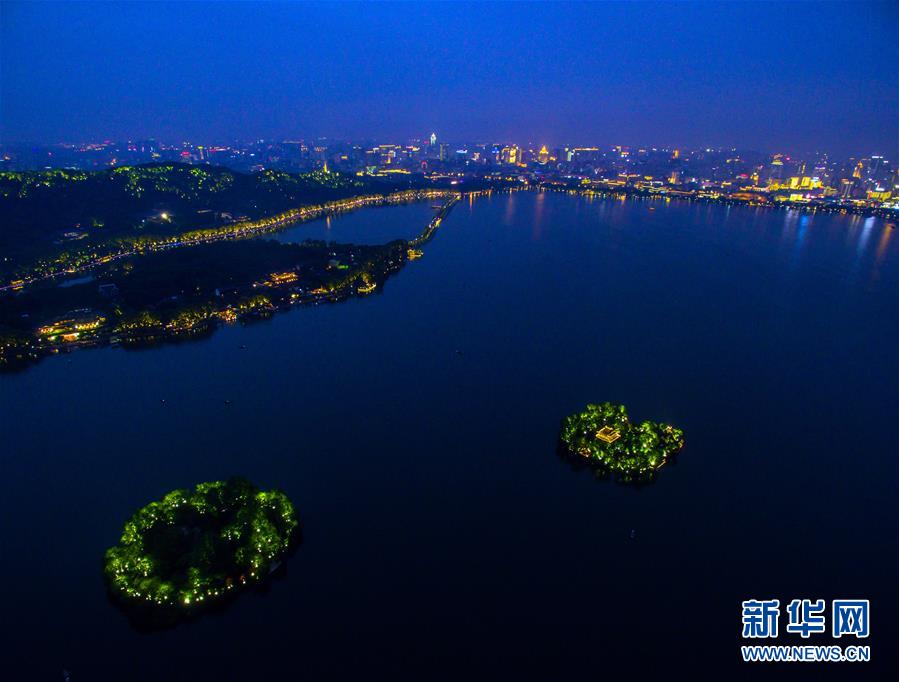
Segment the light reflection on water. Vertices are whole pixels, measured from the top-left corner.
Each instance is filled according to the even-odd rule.
[[[876,254],[875,264],[879,266],[882,262],[887,250],[892,235],[896,228],[884,228],[879,239]]]
[[[0,378],[4,463],[0,492],[4,555],[23,559],[0,563],[0,582],[19,586],[5,598],[9,648],[26,654],[33,669],[19,679],[52,678],[40,666],[67,653],[75,668],[134,672],[135,660],[161,667],[176,659],[183,676],[256,679],[219,668],[246,663],[238,657],[197,657],[197,650],[286,650],[311,641],[298,659],[325,670],[357,635],[346,623],[361,623],[375,647],[401,640],[408,653],[428,647],[441,624],[451,638],[475,621],[489,624],[485,642],[515,648],[522,633],[548,623],[581,624],[606,662],[623,651],[627,660],[667,665],[695,641],[704,641],[722,680],[740,677],[734,659],[734,606],[766,584],[774,597],[789,584],[834,595],[848,588],[894,612],[896,557],[895,471],[897,241],[883,222],[845,216],[670,202],[603,200],[524,192],[465,202],[452,211],[421,259],[389,279],[381,293],[342,304],[295,310],[246,327],[234,326],[205,340],[134,353],[104,348],[54,357],[19,375]],[[288,564],[289,576],[263,596],[241,598],[231,608],[152,639],[136,636],[105,598],[99,560],[135,507],[179,486],[237,473],[286,491],[296,502],[310,540]],[[559,419],[592,399],[626,402],[634,418],[670,421],[686,429],[687,448],[643,490],[602,484],[561,464],[555,454]],[[352,217],[361,235],[391,223],[391,209],[334,217],[335,240]],[[285,656],[272,680],[295,677],[297,661]],[[765,552],[747,551],[747,538],[765,538]],[[821,557],[809,588],[809,557]],[[324,624],[331,636],[313,640]]]
[[[857,253],[858,257],[860,258],[864,252],[872,232],[877,221],[876,217],[867,217],[864,221],[860,236],[858,240]]]
[[[546,210],[546,192],[541,192],[537,193],[534,211],[534,217],[532,229],[532,240],[537,241],[539,240],[542,232],[543,223]]]
[[[375,207],[326,216],[322,218],[297,224],[265,237],[284,243],[299,243],[306,240],[321,240],[329,242],[365,244],[381,244],[396,239],[409,239],[419,234],[433,215],[430,201],[422,201],[404,205]]]
[[[801,216],[798,221],[798,226],[796,229],[796,233],[792,258],[794,268],[798,266],[801,256],[806,235],[811,221],[809,216],[807,214]]]

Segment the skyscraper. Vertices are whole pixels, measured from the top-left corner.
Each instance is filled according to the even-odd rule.
[[[522,161],[520,148],[516,145],[504,147],[502,150],[501,155],[502,164],[516,165]]]

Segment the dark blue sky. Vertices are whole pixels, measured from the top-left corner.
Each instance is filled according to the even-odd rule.
[[[48,142],[151,137],[167,140],[229,141],[236,138],[323,136],[404,140],[436,130],[442,139],[459,140],[655,145],[722,145],[797,152],[824,149],[843,154],[897,153],[899,5],[862,3],[598,4],[203,4],[18,3],[3,1],[0,49],[0,134],[4,141]]]

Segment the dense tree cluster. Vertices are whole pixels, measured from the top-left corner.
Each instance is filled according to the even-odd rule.
[[[276,231],[294,223],[369,206],[398,204],[428,199],[454,197],[454,193],[438,190],[408,190],[387,194],[360,194],[323,203],[309,203],[255,219],[235,219],[231,213],[223,212],[214,213],[219,217],[199,228],[194,219],[203,212],[188,213],[186,221],[164,211],[151,219],[144,219],[133,229],[79,229],[65,234],[76,235],[38,244],[32,237],[5,242],[12,232],[0,234],[0,249],[27,249],[38,246],[42,253],[25,266],[15,264],[16,259],[0,262],[0,283],[7,276],[16,277],[8,283],[19,281],[19,285],[29,285],[46,278],[81,272],[90,268],[133,256],[226,240],[244,239]],[[38,236],[35,230],[30,237]]]
[[[443,205],[415,240],[395,240],[382,245],[337,244],[311,240],[296,244],[263,239],[231,239],[229,229],[247,237],[255,235],[248,223],[237,223],[194,243],[190,248],[153,248],[96,263],[92,275],[57,287],[50,279],[35,282],[12,295],[4,295],[0,309],[0,372],[23,367],[49,353],[112,342],[133,345],[155,344],[168,339],[195,338],[213,332],[219,323],[258,318],[292,306],[336,301],[382,289],[383,282],[410,258],[410,253],[430,239],[452,206],[460,199],[457,192],[418,190],[382,195],[364,196],[330,204],[327,211],[350,210],[355,207],[440,199]],[[104,317],[104,321],[89,333],[45,335],[34,331],[68,317]],[[262,234],[284,224],[262,220],[258,228]],[[315,206],[298,209],[298,215],[308,217],[325,208]]]
[[[599,404],[588,404],[584,411],[570,416],[563,420],[560,439],[571,454],[582,456],[625,479],[636,479],[649,477],[684,446],[683,431],[670,425],[648,421],[637,424],[630,423],[625,406],[606,402]]]
[[[389,189],[347,174],[317,172],[297,174],[268,170],[250,175],[216,167],[199,167],[181,164],[151,164],[94,171],[47,170],[19,172],[0,172],[0,214],[5,218],[0,236],[0,250],[6,257],[0,264],[0,279],[54,271],[58,266],[77,269],[102,256],[164,243],[192,231],[194,238],[205,237],[213,230],[238,222],[238,215],[251,224],[305,206],[319,205],[369,193],[389,193]]]
[[[126,602],[189,611],[218,600],[239,587],[262,580],[290,548],[298,534],[298,520],[293,505],[283,493],[276,491],[260,491],[245,479],[200,483],[193,490],[181,489],[173,491],[137,511],[125,525],[119,544],[108,550],[105,557],[105,573],[111,591]]]

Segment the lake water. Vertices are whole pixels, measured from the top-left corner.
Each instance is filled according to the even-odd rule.
[[[899,375],[899,234],[877,219],[646,200],[589,200],[557,194],[518,193],[464,201],[454,208],[420,259],[410,263],[374,295],[337,305],[298,309],[249,326],[222,329],[210,339],[144,351],[90,350],[48,359],[23,373],[1,377],[3,562],[4,678],[57,680],[65,667],[77,680],[270,679],[655,679],[673,671],[709,669],[721,680],[782,673],[790,679],[880,679],[896,661],[897,479]],[[170,490],[236,474],[287,492],[302,515],[304,542],[266,594],[244,594],[224,611],[161,633],[139,634],[106,598],[100,563],[131,512]],[[758,670],[739,662],[741,601],[746,598],[870,598],[872,662],[866,665],[786,665]],[[666,421],[684,428],[687,446],[654,484],[637,489],[598,480],[555,455],[560,419],[591,401],[624,402],[634,419]],[[336,221],[379,221],[401,207],[343,215]],[[828,634],[801,643],[832,644]]]
[[[308,240],[321,240],[327,242],[366,244],[383,244],[395,239],[412,239],[419,235],[436,212],[431,202],[415,202],[401,205],[374,207],[361,211],[338,213],[314,221],[302,222],[283,230],[266,236],[266,238],[286,243],[296,243]]]

